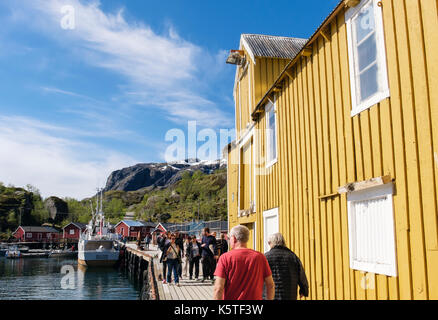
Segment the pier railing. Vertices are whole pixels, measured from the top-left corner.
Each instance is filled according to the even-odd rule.
[[[141,292],[140,297],[141,300],[159,300],[159,294],[155,275],[154,266],[154,257],[146,253],[127,246],[121,242],[121,248],[124,252],[121,262],[120,267],[125,269],[135,281],[137,281],[141,288]]]

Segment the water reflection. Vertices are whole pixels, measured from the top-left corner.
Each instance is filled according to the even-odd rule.
[[[36,258],[12,259],[0,258],[0,299],[46,299],[50,300],[54,299],[73,300],[137,300],[139,296],[139,289],[125,274],[115,269],[107,268],[88,268],[78,265],[76,259],[60,258]],[[61,270],[64,265],[74,271],[71,274],[67,272],[61,273]],[[63,283],[71,284],[67,289]]]

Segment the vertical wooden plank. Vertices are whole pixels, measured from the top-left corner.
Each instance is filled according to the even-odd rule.
[[[314,182],[315,180],[313,172],[314,168],[315,151],[314,144],[314,131],[312,131],[311,120],[314,114],[313,110],[315,107],[313,95],[313,87],[311,71],[312,71],[312,66],[310,58],[305,58],[304,79],[304,86],[305,96],[307,100],[307,106],[305,109],[305,116],[306,138],[307,142],[306,147],[306,156],[307,170],[306,174],[308,186],[307,194],[308,202],[308,231],[309,253],[308,263],[305,267],[306,273],[310,276],[311,280],[309,286],[311,291],[310,295],[311,299],[316,299],[316,292],[315,269],[316,265],[314,217],[315,203],[314,204],[315,198]]]
[[[384,175],[382,161],[383,152],[382,147],[382,134],[380,126],[380,119],[381,121],[380,111],[382,107],[382,103],[380,103],[377,108],[372,108],[370,111],[371,136],[373,155],[373,176],[375,177]],[[388,277],[383,275],[376,275],[375,278],[376,299],[381,300],[388,300]]]
[[[302,56],[300,63],[299,87],[300,103],[300,124],[301,132],[300,136],[301,142],[301,148],[300,150],[302,167],[301,165],[302,178],[301,182],[302,198],[303,203],[301,212],[302,222],[302,235],[301,240],[303,243],[302,247],[303,253],[302,260],[305,268],[308,268],[310,264],[309,230],[309,207],[308,198],[309,190],[308,175],[309,155],[307,152],[308,143],[307,127],[305,123],[309,107],[307,98],[305,72],[306,74],[305,58]]]
[[[347,34],[344,15],[343,13],[338,16],[339,49],[343,56],[339,58],[342,87],[342,95],[343,107],[342,114],[344,119],[345,141],[346,152],[345,156],[346,162],[346,179],[345,183],[356,181],[357,174],[356,171],[356,166],[355,133],[353,127],[353,120],[351,116],[351,94],[348,56],[347,41]],[[344,264],[346,269],[348,270],[348,276],[350,291],[350,299],[356,299],[356,291],[355,272],[350,268],[349,261],[349,250],[348,227],[347,205],[346,196],[342,194],[341,199],[343,214],[343,228],[345,236],[344,244],[345,252]]]
[[[323,266],[323,254],[321,216],[321,203],[318,198],[323,189],[322,182],[323,153],[322,144],[321,113],[320,109],[321,103],[320,92],[319,61],[318,54],[319,52],[318,43],[313,44],[312,65],[312,78],[314,101],[314,108],[311,108],[314,112],[312,120],[315,135],[314,140],[315,151],[314,164],[315,169],[314,173],[315,189],[315,208],[315,247],[316,251],[315,255],[316,265],[316,277],[317,299],[325,299],[324,282],[326,278],[324,273],[325,269]]]
[[[294,175],[293,173],[294,196],[293,221],[293,228],[294,236],[293,247],[293,251],[300,255],[299,228],[299,219],[298,215],[300,203],[299,196],[299,177],[298,156],[299,158],[298,149],[298,133],[299,135],[298,127],[297,110],[298,106],[296,78],[297,78],[297,71],[295,66],[294,69],[294,74],[295,80],[293,83],[293,92],[292,90],[293,98],[293,105],[291,109],[292,113],[293,141],[292,139],[293,147],[293,167]]]
[[[414,95],[414,107],[416,122],[418,145],[418,158],[420,185],[420,203],[422,210],[422,215],[418,221],[419,227],[418,232],[422,234],[425,242],[426,249],[431,251],[438,250],[437,235],[437,223],[436,188],[434,176],[434,160],[432,136],[429,92],[427,84],[427,63],[425,55],[425,45],[423,35],[423,26],[419,1],[410,1],[406,3],[406,9],[408,25],[410,46],[412,61],[412,83]],[[434,296],[438,295],[438,289],[431,285],[438,277],[433,275],[438,266],[432,256],[426,250],[426,272],[427,282],[426,287],[427,297],[429,297],[429,289],[434,289]],[[431,5],[431,1],[424,1],[423,6]]]
[[[326,52],[327,56],[328,90],[329,101],[329,109],[330,137],[331,159],[332,179],[330,187],[330,194],[335,193],[339,185],[339,156],[338,125],[339,92],[340,92],[339,81],[339,74],[334,71],[338,53],[336,43],[336,20],[330,24],[331,41],[327,41],[327,48]],[[333,233],[332,239],[334,250],[335,286],[336,299],[344,300],[343,283],[343,270],[342,247],[341,222],[340,215],[340,209],[339,198],[336,197],[329,200],[332,206],[332,215],[331,222]]]
[[[394,13],[394,5],[398,5],[400,2],[388,1],[383,8],[383,15],[387,58],[388,64],[388,76],[391,93],[391,101],[389,107],[393,134],[394,158],[394,177],[396,181],[397,192],[394,196],[394,216],[396,228],[397,257],[398,273],[398,283],[399,293],[390,291],[390,296],[402,299],[412,299],[412,277],[410,247],[409,220],[409,216],[407,206],[407,191],[406,168],[404,125],[403,112],[401,102],[400,63],[398,57],[398,44],[397,33],[403,32],[403,27],[396,24]]]
[[[347,52],[342,52],[342,47],[340,43],[342,40],[342,32],[338,27],[343,25],[343,13],[335,21],[332,26],[332,38],[334,78],[336,104],[337,127],[338,151],[339,155],[338,159],[339,163],[339,175],[338,186],[348,184],[347,172],[346,136],[348,135],[346,122],[350,122],[350,117],[344,120],[344,92],[349,89],[344,87],[343,76],[341,60],[346,60]],[[349,255],[347,209],[346,205],[343,201],[342,196],[337,199],[340,212],[339,221],[341,238],[339,244],[341,248],[341,261],[342,281],[343,299],[351,299],[350,277],[350,273],[348,255]]]
[[[435,62],[438,61],[438,33],[435,31],[438,30],[438,1],[420,1],[424,41],[424,47],[427,70],[426,70],[429,98],[429,114],[430,119],[438,119],[438,80],[436,75],[438,74],[438,64]],[[432,221],[426,222],[428,242],[428,270],[436,270],[438,267],[438,252],[434,243],[438,237],[436,215],[435,216],[435,225]],[[438,125],[436,121],[432,121],[432,145],[435,191],[434,197],[436,206],[438,199],[438,190],[437,186],[438,182]],[[432,284],[438,283],[437,274],[433,271],[428,273],[429,279],[429,299],[438,299],[438,287]],[[428,216],[433,214],[428,212]],[[426,219],[432,220],[430,217]]]
[[[320,168],[321,172],[320,176],[321,180],[320,196],[326,194],[330,179],[330,174],[328,166],[329,162],[328,145],[327,114],[326,101],[327,101],[325,88],[326,84],[324,53],[324,40],[320,37],[318,40],[318,56],[319,80],[320,102],[320,118],[319,118],[321,129],[320,141],[322,149],[321,156],[322,154],[322,162]],[[333,293],[331,289],[331,281],[332,277],[330,276],[332,272],[329,262],[329,251],[327,229],[327,205],[325,201],[320,201],[321,211],[321,221],[322,243],[322,267],[323,269],[324,299],[329,299],[333,298]]]
[[[299,204],[297,212],[299,228],[298,227],[299,241],[299,255],[305,262],[304,244],[303,242],[304,224],[303,214],[304,210],[304,199],[303,195],[304,191],[303,180],[303,166],[302,155],[303,157],[302,146],[304,142],[302,135],[302,114],[303,104],[302,100],[301,79],[302,72],[301,67],[301,62],[297,62],[297,68],[296,91],[295,91],[297,98],[296,110],[297,136],[297,146],[298,182],[298,204]]]

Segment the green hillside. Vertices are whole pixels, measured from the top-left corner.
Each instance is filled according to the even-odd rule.
[[[219,169],[208,175],[199,171],[192,173],[184,172],[181,180],[166,188],[146,188],[135,191],[109,191],[104,193],[103,204],[105,215],[113,225],[123,219],[127,211],[134,211],[137,219],[155,222],[182,222],[199,218],[205,220],[220,218],[225,220],[227,216],[226,183],[227,176],[226,169]],[[60,228],[71,221],[86,223],[91,219],[91,209],[96,207],[96,197],[79,200],[68,198],[61,199],[68,205],[68,214],[60,219],[51,219],[49,211],[44,205],[45,201],[35,187],[28,185],[25,189],[12,186],[5,186],[0,182],[0,238],[8,238],[21,222],[22,225],[40,225],[48,223]]]

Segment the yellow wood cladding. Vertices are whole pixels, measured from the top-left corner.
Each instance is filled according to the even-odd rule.
[[[237,80],[234,96],[235,94],[236,106],[236,124],[237,138],[240,138],[248,127],[252,124],[251,115],[254,110],[256,102],[258,102],[290,61],[291,60],[285,59],[257,57],[255,59],[256,64],[255,65],[249,57],[248,52],[246,54],[248,65],[238,69]]]
[[[437,216],[438,146],[438,2],[434,0],[381,0],[390,97],[352,117],[352,110],[345,8],[335,15],[324,32],[328,39],[319,35],[312,44],[312,54],[298,59],[281,82],[282,88],[276,95],[278,161],[270,168],[255,163],[256,181],[256,214],[244,218],[246,223],[255,222],[256,248],[263,252],[263,212],[279,207],[279,227],[289,246],[302,260],[309,282],[310,299],[438,299],[438,220]],[[362,272],[350,269],[347,201],[346,194],[337,194],[338,187],[350,183],[388,175],[393,177],[396,191],[393,196],[397,267],[397,277],[392,277]],[[230,227],[245,221],[237,217],[238,168],[239,146],[229,148],[228,186]],[[252,93],[255,103],[259,102],[278,76],[269,76],[268,63],[258,63],[251,69],[254,76]],[[266,150],[266,121],[264,111],[254,125],[254,150],[256,158],[264,159]],[[250,119],[243,111],[241,119]],[[230,198],[234,192],[234,203]],[[251,187],[244,184],[241,188]]]

